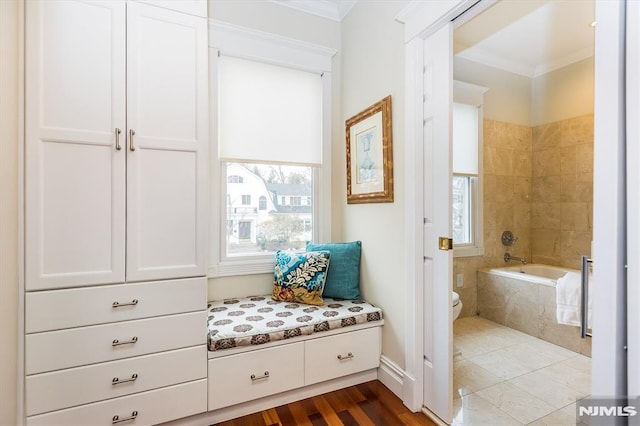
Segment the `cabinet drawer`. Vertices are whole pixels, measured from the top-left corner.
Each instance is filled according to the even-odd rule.
[[[209,395],[208,407],[209,411],[292,389],[303,386],[303,369],[304,349],[303,342],[291,344],[208,360],[208,379]]]
[[[27,335],[25,341],[26,374],[28,375],[96,363],[182,348],[206,344],[206,311],[161,317],[65,330],[31,334]],[[121,344],[113,345],[116,340]]]
[[[381,347],[380,326],[328,337],[305,341],[305,385],[312,384],[361,371],[378,367],[380,359]]]
[[[99,287],[32,292],[26,294],[26,332],[30,333],[129,320],[196,311],[206,309],[207,291],[207,278],[197,278]]]
[[[26,410],[28,416],[104,400],[205,378],[207,374],[206,353],[206,346],[201,346],[88,366],[29,376],[26,377]]]
[[[26,425],[31,426],[63,426],[111,426],[115,420],[123,420],[135,414],[135,421],[122,421],[123,425],[135,424],[136,426],[147,425],[153,425],[201,413],[206,411],[206,380],[196,381],[96,403],[53,412],[36,416],[27,417]]]

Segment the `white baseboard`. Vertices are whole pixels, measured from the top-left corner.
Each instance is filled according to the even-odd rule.
[[[421,411],[435,423],[436,425],[441,426],[448,426],[448,424],[446,423],[430,410],[423,406]]]
[[[423,405],[421,389],[418,387],[421,386],[421,382],[414,377],[410,375],[405,373],[403,380],[403,395],[402,399],[404,404],[411,410],[414,412],[420,411]]]
[[[396,364],[388,358],[382,355],[380,361],[380,366],[378,369],[378,380],[381,382],[396,395],[399,399],[403,400],[403,391],[404,371]]]
[[[373,369],[324,382],[285,392],[279,394],[232,406],[162,424],[165,426],[199,426],[217,423],[244,416],[253,413],[272,408],[318,395],[378,379],[378,369]]]

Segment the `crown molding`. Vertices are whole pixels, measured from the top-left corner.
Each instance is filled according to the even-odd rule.
[[[456,56],[481,64],[530,78],[535,78],[585,59],[594,55],[594,49],[591,47],[580,50],[558,59],[533,66],[523,64],[498,55],[492,54],[484,50],[475,47],[457,53]]]
[[[337,53],[335,49],[306,42],[221,21],[209,19],[209,47],[217,49],[223,54],[229,54],[247,59],[260,60],[265,62],[288,66],[293,66],[310,71],[325,72],[332,72],[332,58]]]
[[[357,0],[269,0],[270,2],[293,9],[335,21],[340,22],[353,7],[357,2]]]

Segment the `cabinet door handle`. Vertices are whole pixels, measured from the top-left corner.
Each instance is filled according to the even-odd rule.
[[[117,151],[121,150],[120,139],[121,130],[119,128],[115,128],[115,148]]]
[[[267,371],[265,371],[263,375],[259,377],[258,377],[254,374],[253,373],[250,377],[252,381],[256,381],[265,379],[269,378],[269,372]]]
[[[130,151],[135,151],[134,140],[135,131],[132,129],[130,129],[129,132],[129,147]]]
[[[122,345],[133,344],[137,342],[139,337],[135,336],[133,338],[127,341],[120,342],[118,339],[114,339],[112,342],[112,346],[118,346]]]
[[[117,308],[127,306],[134,306],[138,304],[139,303],[138,299],[133,299],[131,302],[121,303],[117,301],[115,301],[112,303],[112,307],[115,308]]]
[[[120,419],[118,415],[113,416],[112,420],[112,424],[117,424],[123,422],[134,420],[135,420],[138,415],[138,413],[137,411],[133,411],[131,415],[131,416]]]
[[[342,354],[337,355],[337,359],[342,361],[343,360],[354,358],[352,352],[347,352],[349,353],[345,356],[341,355]]]
[[[133,382],[137,380],[139,374],[135,373],[129,378],[121,380],[117,377],[114,377],[112,380],[112,385],[116,385],[129,382]]]

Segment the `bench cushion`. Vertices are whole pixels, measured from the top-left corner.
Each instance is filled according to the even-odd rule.
[[[270,296],[255,296],[251,297],[209,302],[208,313],[208,349],[214,351],[248,345],[257,345],[289,338],[321,332],[383,319],[381,309],[362,300],[345,300],[324,298],[324,306],[313,306],[296,303],[277,301],[272,300]]]

